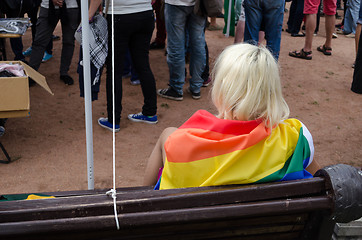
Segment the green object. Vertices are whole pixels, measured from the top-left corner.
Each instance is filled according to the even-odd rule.
[[[225,0],[224,3],[224,11],[225,9],[224,20],[225,24],[224,26],[223,33],[227,36],[234,36],[235,34],[235,10],[234,8],[235,4],[235,0]]]
[[[23,200],[27,200],[30,195],[35,195],[39,197],[51,197],[50,195],[40,194],[12,194],[10,195],[0,195],[0,202],[3,201],[10,201]]]

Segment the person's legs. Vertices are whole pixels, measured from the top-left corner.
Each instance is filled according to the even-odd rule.
[[[206,55],[205,64],[204,70],[201,76],[201,77],[203,80],[203,86],[206,87],[209,83],[208,81],[210,73],[209,60],[209,53],[207,43],[205,40],[205,57]]]
[[[360,2],[359,17],[357,23],[355,38],[355,43],[356,55],[357,57],[358,49],[359,41],[361,32],[362,24],[362,1]]]
[[[356,54],[357,56],[358,49],[358,45],[361,32],[362,25],[361,24],[357,24],[355,38],[355,44]]]
[[[347,3],[347,8],[346,13],[344,19],[344,28],[343,30],[344,34],[355,33],[356,25],[358,20],[360,4],[360,0],[349,0]]]
[[[38,70],[40,65],[41,64],[45,49],[51,38],[53,32],[55,28],[55,25],[51,25],[48,20],[48,9],[44,8],[40,8],[40,11],[37,23],[35,39],[33,39],[32,48],[32,52],[31,57],[29,61],[29,65],[36,70]],[[59,18],[59,11],[56,11],[56,15],[54,16],[50,16],[56,18],[56,20],[55,24],[58,22]]]
[[[265,0],[263,6],[263,22],[265,25],[265,37],[267,41],[267,46],[271,51],[276,60],[278,59],[280,50],[281,36],[283,20],[284,12],[284,0]]]
[[[309,52],[312,51],[312,45],[314,33],[316,26],[316,14],[309,14],[305,16],[305,22],[306,30],[305,43],[303,48],[305,52]]]
[[[60,70],[60,74],[61,76],[68,75],[69,68],[73,57],[75,43],[74,42],[74,34],[79,24],[78,20],[79,15],[78,17],[79,12],[77,8],[70,8],[72,9],[67,9],[67,16],[61,18],[62,34],[63,35],[62,40],[62,50],[61,57]],[[51,36],[48,41],[50,40],[51,42]],[[53,31],[51,34],[52,35]]]
[[[335,16],[333,15],[325,15],[325,22],[326,34],[325,47],[331,48],[332,44],[332,35],[334,31],[335,21]]]
[[[204,29],[206,18],[197,15],[192,12],[190,13],[187,23],[187,27],[189,34],[189,40],[191,52],[190,67],[190,73],[191,77],[190,82],[190,90],[194,93],[199,93],[203,83],[203,80],[201,76],[205,67],[206,60],[205,43],[205,38]]]
[[[153,13],[151,10],[146,12],[138,13],[136,22],[138,23],[133,26],[137,29],[131,36],[129,43],[129,47],[133,64],[139,77],[141,83],[141,87],[144,98],[144,104],[142,110],[142,114],[146,116],[152,116],[156,115],[157,111],[157,103],[156,86],[154,76],[151,70],[149,60],[149,43],[151,39],[153,30],[154,28]]]
[[[304,14],[303,15],[304,4],[304,0],[297,0],[296,5],[295,18],[293,24],[292,30],[291,34],[292,33],[298,34],[300,30],[302,22],[303,22]]]
[[[356,92],[354,93],[362,94],[362,43],[361,36],[360,38],[357,55],[355,63],[355,66],[353,76],[353,80],[351,86],[351,91]]]
[[[169,67],[170,79],[169,84],[173,90],[177,92],[178,94],[183,95],[183,88],[185,76],[185,32],[187,17],[191,10],[192,12],[192,7],[178,6],[167,4],[165,4],[165,16],[167,36],[167,62]]]
[[[312,47],[313,37],[316,26],[316,16],[320,2],[320,0],[304,0],[305,25],[306,33],[304,46],[301,50],[297,50],[290,52],[289,51],[289,56],[310,60],[312,59]]]
[[[113,81],[114,79],[114,93],[115,105],[114,109],[115,113],[115,119],[114,124],[119,125],[121,117],[122,105],[122,85],[123,65],[126,53],[128,47],[129,37],[132,31],[132,25],[127,18],[121,15],[114,15],[114,21],[115,27],[112,26],[112,14],[107,15],[108,31],[108,35],[111,36],[112,34],[112,27],[114,30],[114,49],[112,49],[112,38],[108,38],[108,54],[106,63],[107,67],[106,78],[107,111],[108,121],[109,123],[113,123]],[[114,55],[114,67],[112,61],[112,55]],[[111,53],[114,51],[114,54]]]
[[[337,6],[336,5],[336,0],[323,0],[323,10],[325,14],[325,24],[326,34],[326,38],[324,46],[327,48],[331,48],[332,44],[332,36],[334,31],[335,25],[335,15]]]
[[[23,47],[22,38],[20,37],[18,38],[10,38],[10,43],[12,50],[14,54],[14,60],[25,60],[25,57],[22,52],[23,52]],[[9,18],[14,18],[23,17],[24,15],[24,13],[20,13],[17,11],[13,12],[10,12],[6,14],[6,17]]]
[[[265,32],[263,31],[259,31],[259,37],[258,46],[261,46],[259,45],[264,44],[263,41],[264,43],[265,36]]]
[[[148,160],[146,168],[145,173],[143,184],[143,185],[147,186],[151,186],[156,184],[158,179],[157,178],[159,170],[159,169],[163,167],[166,159],[166,155],[164,147],[164,145],[167,139],[173,132],[177,130],[177,128],[171,127],[167,127],[161,134]]]
[[[241,5],[239,6],[240,10],[239,17],[236,27],[235,32],[235,36],[234,43],[238,43],[243,41],[244,40],[245,22],[245,15],[244,0],[239,0],[241,1],[237,3]]]
[[[46,48],[46,51],[48,54],[52,54],[53,44],[53,40],[51,39],[48,44]]]
[[[38,12],[38,8],[35,8],[33,9],[27,13],[29,18],[30,18],[32,24],[31,28],[32,34],[32,39],[34,40],[36,32],[36,27],[37,21],[38,15],[37,17]]]
[[[156,18],[156,34],[155,43],[157,43],[159,47],[160,48],[164,48],[166,39],[166,31],[164,14],[160,11],[165,10],[162,8],[161,1],[162,0],[156,0],[154,4],[153,5],[153,9],[155,10]]]
[[[14,55],[14,60],[24,60],[25,58],[25,56],[23,54],[23,47],[22,38],[20,37],[18,38],[10,38],[10,44],[13,52],[15,56]]]
[[[245,21],[243,21],[239,20],[237,24],[235,32],[235,36],[234,43],[239,43],[243,41],[244,37],[245,25]]]
[[[259,33],[261,25],[262,19],[262,10],[260,6],[259,1],[253,0],[248,1],[244,2],[245,14],[245,25],[244,38],[244,42],[247,42],[255,45],[258,43],[259,39]]]
[[[287,32],[290,33],[295,33],[294,27],[294,23],[296,19],[296,15],[297,7],[298,0],[292,0],[289,11],[289,15],[287,23],[288,29],[287,27]],[[298,31],[299,33],[299,30]]]
[[[316,17],[316,27],[314,32],[315,34],[319,32],[320,18],[321,13],[322,3],[321,3],[318,8],[318,11]]]
[[[123,76],[127,77],[131,74],[132,62],[130,52],[128,48],[127,50],[124,62],[123,72]]]

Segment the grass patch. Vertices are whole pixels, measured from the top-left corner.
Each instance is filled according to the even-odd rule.
[[[169,105],[167,103],[163,103],[162,102],[161,107],[168,109],[169,109]]]

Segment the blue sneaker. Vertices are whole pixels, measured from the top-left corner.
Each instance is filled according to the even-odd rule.
[[[53,55],[48,53],[45,51],[44,55],[42,59],[42,61],[43,63],[48,61],[49,60],[53,57]]]
[[[136,80],[132,80],[130,81],[131,85],[140,85],[140,80],[138,79],[134,79]]]
[[[150,124],[156,124],[158,122],[157,115],[151,116],[146,116],[142,114],[142,112],[136,114],[132,114],[128,115],[129,120],[136,122],[144,122]]]
[[[2,126],[0,126],[0,136],[3,136],[5,132],[5,128]]]
[[[98,123],[100,126],[113,132],[113,124],[112,125],[109,121],[108,123],[108,118],[104,118],[102,117],[98,119]],[[115,130],[114,130],[115,132],[119,132],[120,130],[120,126],[116,124],[115,126]]]
[[[32,51],[32,47],[30,47],[26,49],[22,54],[26,57],[31,55]]]

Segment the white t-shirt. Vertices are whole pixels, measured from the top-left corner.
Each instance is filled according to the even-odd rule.
[[[113,0],[114,2],[114,6],[113,10],[114,14],[129,14],[133,13],[142,12],[150,10],[152,10],[151,0]],[[105,0],[106,4],[109,1],[108,11],[107,14],[112,14],[112,0]]]
[[[165,0],[165,3],[172,5],[183,6],[194,6],[195,4],[195,0]]]
[[[78,5],[76,0],[65,0],[66,6],[68,8],[78,8]],[[49,1],[53,1],[51,0],[42,0],[41,7],[45,8],[49,8]],[[56,6],[55,5],[55,9],[57,9],[60,7]]]

